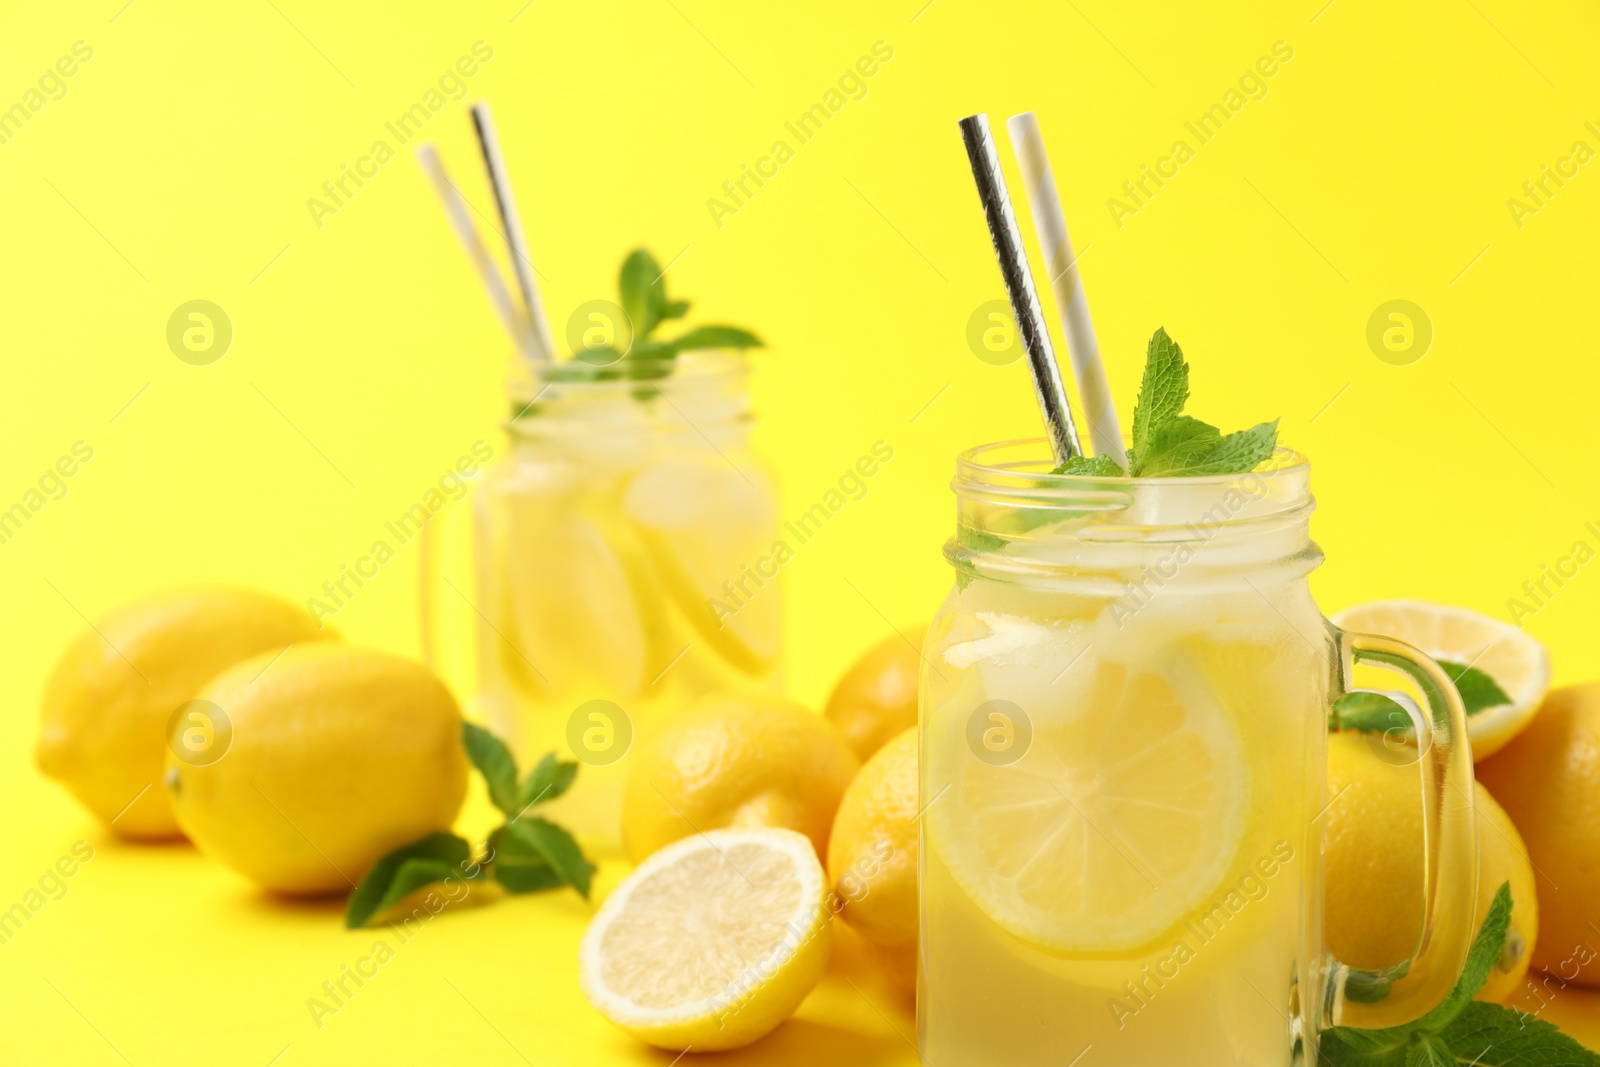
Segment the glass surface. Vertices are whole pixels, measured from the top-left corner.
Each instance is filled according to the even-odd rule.
[[[475,502],[480,695],[494,729],[508,739],[524,764],[550,750],[584,763],[572,792],[552,806],[550,815],[602,846],[615,845],[626,752],[647,740],[661,718],[701,694],[733,686],[773,687],[779,681],[781,596],[775,567],[761,568],[778,536],[779,517],[773,480],[748,447],[749,416],[743,357],[711,352],[683,355],[671,376],[652,380],[536,381],[514,405],[509,454],[490,473]]]
[[[1343,636],[1323,620],[1306,583],[1322,554],[1309,539],[1309,469],[1301,458],[1284,450],[1260,473],[1191,479],[1099,480],[1049,475],[1042,442],[1016,442],[967,452],[957,473],[958,530],[945,549],[957,581],[928,634],[922,691],[920,1049],[928,1064],[1098,1064],[1274,1067],[1314,1059],[1315,1030],[1336,1011],[1321,946],[1319,815],[1325,804],[1327,705],[1344,678]]]

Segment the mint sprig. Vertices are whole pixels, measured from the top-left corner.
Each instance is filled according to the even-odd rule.
[[[1367,692],[1352,692],[1339,697],[1333,704],[1335,721],[1340,729],[1379,733],[1384,733],[1392,729],[1410,729],[1411,719],[1395,701],[1379,693]],[[1454,684],[1462,700],[1466,714],[1471,717],[1487,709],[1512,703],[1512,698],[1486,673],[1472,666],[1445,660],[1435,660]]]
[[[463,722],[462,742],[468,758],[485,780],[491,802],[506,816],[505,822],[488,836],[482,848],[475,851],[467,840],[448,832],[437,832],[387,854],[373,866],[350,897],[345,916],[346,928],[360,928],[416,890],[453,879],[469,882],[491,879],[512,893],[531,893],[569,885],[587,899],[595,869],[568,830],[528,811],[563,794],[575,781],[577,763],[558,760],[554,753],[546,754],[519,783],[514,757],[501,740],[480,726]]]
[[[1146,362],[1133,419],[1127,474],[1136,477],[1174,477],[1247,473],[1271,456],[1277,444],[1277,419],[1225,435],[1217,427],[1182,413],[1189,398],[1189,368],[1178,345],[1159,327],[1148,343]],[[1108,456],[1074,457],[1056,468],[1055,473],[1099,477],[1118,477],[1124,473]]]
[[[573,360],[556,365],[549,373],[552,380],[648,380],[664,378],[672,373],[677,355],[687,351],[714,349],[744,349],[762,347],[764,343],[753,332],[737,327],[713,324],[695,327],[670,340],[657,337],[655,332],[665,322],[686,317],[691,302],[668,298],[662,269],[648,249],[638,248],[628,255],[619,271],[618,290],[620,303],[630,322],[633,337],[625,351],[613,346],[588,346],[574,353]],[[655,395],[650,390],[640,390],[640,399]]]
[[[1600,1067],[1600,1055],[1588,1050],[1551,1024],[1498,1004],[1474,1001],[1504,949],[1513,906],[1509,883],[1500,886],[1470,950],[1459,980],[1444,1001],[1413,1023],[1398,1027],[1378,1029],[1335,1027],[1324,1032],[1320,1057],[1330,1067],[1455,1067],[1469,1063],[1484,1067]]]

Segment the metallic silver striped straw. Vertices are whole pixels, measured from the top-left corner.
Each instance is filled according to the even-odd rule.
[[[530,350],[537,361],[548,362],[554,359],[554,344],[537,288],[523,230],[491,115],[487,103],[482,101],[472,104],[469,110],[504,230],[504,235],[516,280],[524,302],[532,343]]]
[[[1061,463],[1083,454],[1069,402],[1045,322],[986,115],[980,114],[961,119],[959,124],[1001,272],[1028,360],[1035,388],[1056,461]]]

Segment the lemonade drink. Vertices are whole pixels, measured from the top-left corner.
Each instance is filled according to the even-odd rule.
[[[929,633],[922,692],[920,1049],[929,1064],[1071,1065],[1283,1065],[1315,1061],[1316,1030],[1328,1015],[1321,944],[1319,816],[1325,805],[1327,699],[1341,678],[1340,635],[1323,621],[1305,581],[1322,557],[1306,531],[1312,506],[1306,465],[1284,450],[1259,473],[1164,480],[1090,479],[1051,475],[1039,442],[1019,442],[968,452],[958,470],[959,533],[945,548],[958,580]]]
[[[556,803],[552,816],[603,847],[616,842],[625,754],[648,737],[658,721],[696,696],[731,686],[772,687],[779,677],[780,592],[775,571],[754,572],[778,538],[778,502],[769,476],[747,447],[749,416],[742,357],[697,351],[680,356],[670,377],[563,381],[559,364],[523,398],[507,428],[513,444],[509,458],[493,470],[476,502],[479,691],[493,726],[526,762],[551,751],[584,764],[574,789]]]

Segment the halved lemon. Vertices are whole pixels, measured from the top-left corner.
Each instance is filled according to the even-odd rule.
[[[821,978],[828,959],[831,931],[826,877],[807,836],[785,829],[716,830],[676,842],[653,854],[619,885],[594,917],[579,949],[580,983],[586,999],[614,1025],[649,1044],[668,1050],[714,1051],[741,1047],[763,1036],[789,1017]]]
[[[1409,643],[1436,660],[1450,664],[1470,666],[1490,676],[1512,702],[1482,709],[1468,717],[1468,732],[1475,760],[1481,760],[1501,748],[1520,732],[1533,717],[1550,687],[1551,670],[1547,651],[1541,643],[1519,628],[1468,609],[1413,600],[1398,599],[1372,602],[1350,607],[1331,620],[1343,629],[1392,637]]]
[[[949,796],[926,800],[928,842],[975,904],[1000,927],[1033,946],[1074,955],[1116,956],[1147,948],[1215,894],[1235,862],[1246,825],[1252,782],[1239,725],[1218,700],[1199,667],[1176,647],[1164,656],[1148,652],[1125,661],[1105,656],[1072,672],[1078,679],[1051,706],[1025,709],[1032,736],[1024,753],[1012,763],[981,755],[967,711],[931,717],[941,735],[930,739],[924,793],[949,786]],[[974,711],[992,716],[998,704],[983,704]]]

